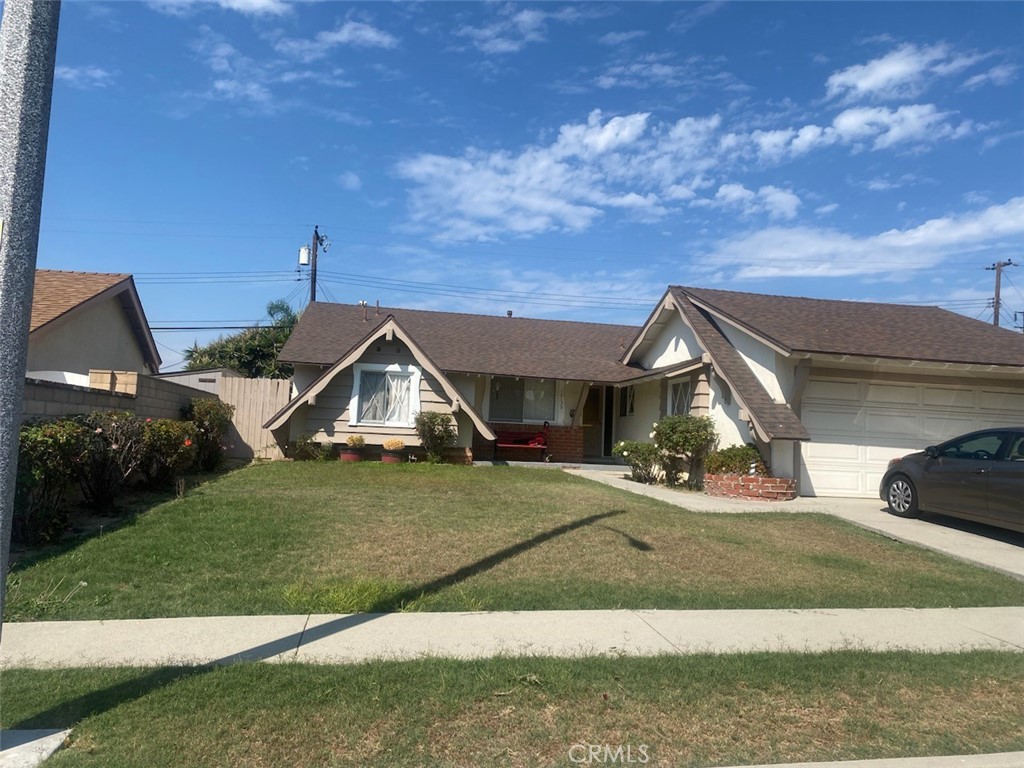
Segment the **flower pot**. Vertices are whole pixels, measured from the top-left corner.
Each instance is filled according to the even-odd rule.
[[[381,461],[384,463],[403,463],[405,460],[405,456],[403,451],[394,451],[382,450],[381,457]]]
[[[363,452],[361,448],[355,448],[348,446],[341,446],[339,450],[339,460],[343,462],[358,462],[362,460],[362,454]]]

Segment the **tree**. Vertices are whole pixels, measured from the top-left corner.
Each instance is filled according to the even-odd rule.
[[[266,310],[272,324],[266,326],[259,326],[221,337],[203,347],[196,343],[185,351],[186,370],[197,370],[221,367],[229,367],[251,378],[289,378],[292,374],[292,366],[278,364],[277,357],[299,318],[285,300],[277,300],[269,303]]]

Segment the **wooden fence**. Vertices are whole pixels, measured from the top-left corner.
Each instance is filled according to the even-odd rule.
[[[235,407],[232,430],[227,455],[232,458],[243,459],[280,459],[285,458],[271,432],[263,428],[263,424],[290,400],[291,386],[288,380],[270,379],[220,378],[218,393],[221,400]]]

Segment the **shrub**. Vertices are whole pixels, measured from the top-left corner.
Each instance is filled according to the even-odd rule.
[[[405,443],[403,440],[395,438],[391,438],[384,441],[383,442],[382,446],[384,450],[393,452],[402,451],[405,447]]]
[[[755,470],[753,474],[760,476],[767,476],[768,472],[758,451],[755,446],[748,444],[743,446],[735,445],[709,453],[705,462],[706,471],[713,474],[751,474],[750,469],[753,464]]]
[[[659,449],[654,444],[636,441],[621,441],[613,447],[613,454],[622,457],[631,468],[631,476],[634,481],[647,484],[656,482],[660,455]]]
[[[70,419],[26,425],[20,431],[12,535],[14,540],[32,545],[49,543],[57,539],[63,531],[66,521],[63,504],[67,489],[86,450],[88,434],[83,426]]]
[[[671,486],[677,484],[684,465],[689,465],[687,486],[692,489],[702,488],[703,460],[714,447],[719,438],[713,421],[709,416],[669,415],[655,423],[651,435],[660,451],[662,468],[665,474],[666,483]]]
[[[415,427],[428,461],[432,463],[439,463],[443,461],[443,452],[446,447],[454,444],[457,438],[457,429],[453,417],[449,414],[431,411],[418,412],[415,417]]]
[[[312,435],[305,435],[292,442],[289,446],[288,451],[288,457],[298,461],[326,461],[331,455],[333,447],[330,443],[322,443],[314,440]]]
[[[365,445],[365,438],[361,435],[349,435],[346,439],[346,443],[349,448],[358,449],[362,449]]]
[[[232,422],[234,407],[217,399],[209,398],[193,398],[187,410],[187,418],[196,424],[198,432],[196,464],[201,471],[213,471],[222,463],[226,447],[225,440]]]
[[[140,468],[149,483],[156,486],[179,485],[185,473],[194,467],[198,451],[198,429],[193,422],[168,419],[147,419],[143,425],[143,437],[144,455]]]
[[[107,511],[111,510],[126,481],[137,471],[145,456],[143,426],[132,413],[125,411],[96,412],[76,419],[84,427],[87,447],[78,466],[78,478],[86,503],[98,510]]]

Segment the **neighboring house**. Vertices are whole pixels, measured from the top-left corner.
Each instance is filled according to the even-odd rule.
[[[230,368],[222,367],[209,369],[176,371],[158,374],[156,378],[172,381],[187,386],[216,394],[218,394],[221,379],[228,378],[245,378],[243,374]]]
[[[266,424],[282,442],[306,435],[340,444],[351,433],[363,434],[371,445],[394,435],[416,444],[411,419],[420,408],[454,413],[459,429],[459,444],[488,459],[496,431],[534,431],[549,422],[551,458],[566,461],[607,458],[619,439],[648,440],[652,423],[671,412],[712,416],[721,435],[721,446],[754,442],[777,476],[798,478],[801,495],[873,496],[889,459],[977,427],[1024,421],[1024,336],[936,308],[797,298],[671,286],[642,328],[623,326],[314,303],[303,315],[279,358],[295,366],[294,399]]]
[[[158,372],[161,361],[131,275],[117,274],[37,270],[34,285],[27,364],[27,377],[89,387],[89,369],[100,369],[154,374]]]

